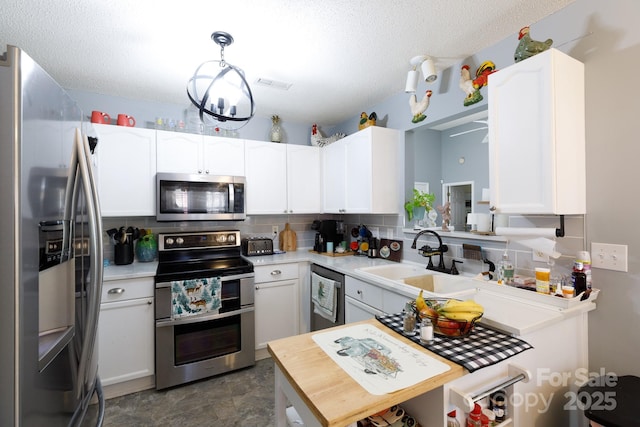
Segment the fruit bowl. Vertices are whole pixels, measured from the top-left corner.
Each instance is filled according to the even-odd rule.
[[[418,313],[419,319],[429,318],[434,326],[434,332],[440,336],[460,338],[466,337],[471,333],[476,323],[482,318],[483,312],[465,314],[466,319],[452,319],[445,316],[446,312],[442,311],[449,300],[458,301],[462,302],[461,300],[446,298],[432,298],[424,300],[429,308]]]

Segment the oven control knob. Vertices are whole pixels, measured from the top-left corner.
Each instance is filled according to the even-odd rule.
[[[165,239],[167,240],[165,241],[167,245],[172,245],[174,242],[173,238],[169,237]]]
[[[184,239],[182,237],[178,237],[177,239],[176,237],[176,242],[178,245],[182,245],[184,243]]]
[[[217,242],[222,243],[226,242],[227,236],[222,234],[219,234],[216,238]]]
[[[235,241],[235,235],[233,234],[229,234],[227,239],[230,243],[234,243]]]

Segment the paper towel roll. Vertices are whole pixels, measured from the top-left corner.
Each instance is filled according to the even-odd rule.
[[[495,232],[496,235],[505,236],[520,236],[525,237],[529,236],[546,237],[556,237],[556,228],[537,228],[515,227],[496,227]]]

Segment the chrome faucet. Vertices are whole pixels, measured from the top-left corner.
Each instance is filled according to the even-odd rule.
[[[429,262],[426,269],[452,274],[452,270],[445,267],[443,254],[448,251],[448,245],[443,244],[441,236],[433,230],[422,230],[414,238],[411,248],[416,249],[417,245],[417,241],[420,236],[427,233],[434,235],[438,240],[439,244],[438,248],[433,248],[427,245],[422,246],[418,251],[423,257],[429,257]],[[437,267],[432,264],[431,257],[434,255],[439,255],[439,261]],[[454,270],[457,274],[457,269]]]

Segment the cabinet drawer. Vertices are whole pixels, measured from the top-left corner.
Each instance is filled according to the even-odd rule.
[[[266,266],[254,267],[255,275],[255,283],[262,283],[282,280],[297,279],[298,277],[298,263],[289,263],[287,264],[277,264]]]
[[[379,287],[346,275],[345,282],[345,294],[357,300],[373,307],[379,310],[382,310],[383,304],[383,289]]]
[[[133,279],[109,281],[104,282],[102,288],[102,294],[101,299],[102,303],[108,302],[134,299],[138,298],[153,297],[154,293],[154,278],[139,278],[137,279]]]

